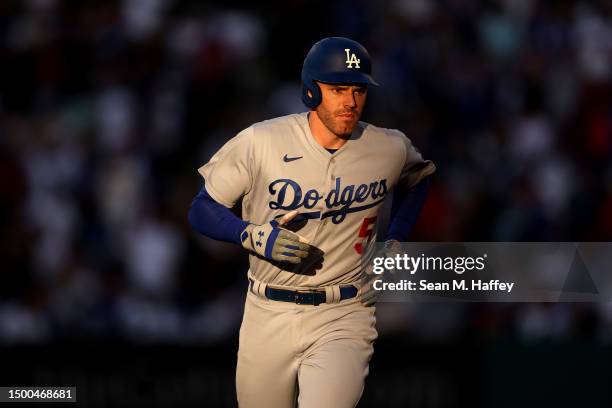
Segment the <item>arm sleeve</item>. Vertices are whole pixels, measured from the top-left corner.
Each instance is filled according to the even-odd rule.
[[[208,193],[216,202],[221,204],[228,208],[232,208],[239,199],[245,195],[251,190],[255,176],[254,172],[256,167],[254,155],[253,128],[251,127],[241,132],[229,141],[212,157],[208,163],[197,170],[205,178],[206,189]]]
[[[391,212],[391,219],[388,232],[384,240],[389,240],[406,241],[413,227],[417,220],[426,199],[431,181],[431,177],[426,177],[420,180],[416,185],[407,190],[399,188],[394,191]]]
[[[399,184],[401,187],[408,188],[415,186],[425,177],[435,172],[436,167],[432,161],[428,160],[424,160],[421,154],[412,143],[410,139],[400,132],[399,132],[405,148],[405,158],[401,173],[400,174]]]
[[[240,235],[249,223],[240,219],[227,208],[223,205],[217,202],[209,195],[204,185],[200,191],[193,200],[188,215],[188,219],[193,229],[208,237],[218,240],[228,242],[232,242],[241,245]]]

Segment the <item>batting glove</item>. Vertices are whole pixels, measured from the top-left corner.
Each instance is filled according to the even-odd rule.
[[[373,285],[375,280],[383,279],[386,274],[373,274],[373,267],[372,263],[374,258],[379,257],[388,257],[393,258],[397,254],[401,252],[401,245],[399,241],[395,240],[389,240],[384,243],[383,248],[377,251],[372,258],[369,263],[362,280],[362,285],[360,289],[360,300],[363,305],[368,306],[373,306],[377,301],[380,294],[379,290],[374,289]],[[392,275],[395,270],[389,270]]]
[[[297,264],[307,257],[311,248],[306,239],[282,227],[298,215],[298,211],[295,210],[283,216],[279,221],[274,220],[262,225],[251,224],[245,228],[241,234],[241,238],[242,246],[246,249],[254,252],[267,259],[275,261],[287,262]]]

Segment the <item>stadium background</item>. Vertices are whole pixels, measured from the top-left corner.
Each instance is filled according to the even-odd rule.
[[[0,347],[3,368],[0,385],[77,385],[82,406],[234,406],[233,369],[245,287],[246,256],[241,249],[197,236],[187,224],[186,212],[202,181],[196,171],[229,138],[253,122],[304,109],[299,100],[301,60],[313,42],[325,36],[344,35],[364,43],[374,58],[374,75],[382,85],[370,93],[364,121],[402,129],[439,168],[423,214],[411,239],[417,241],[611,241],[612,233],[612,8],[609,2],[512,0],[480,1],[397,0],[386,2],[350,1],[220,2],[157,0],[91,1],[0,1],[0,204],[1,208]],[[379,306],[380,337],[361,406],[421,407],[551,405],[609,406],[612,398],[606,388],[612,338],[612,304],[440,304],[386,304]]]

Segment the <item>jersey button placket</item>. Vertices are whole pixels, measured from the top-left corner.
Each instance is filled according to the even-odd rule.
[[[336,179],[335,172],[335,162],[334,158],[329,159],[328,168],[328,176],[329,174],[328,183],[327,194],[332,191],[335,187],[335,177]],[[322,225],[325,226],[328,222],[328,218],[324,218],[322,221]],[[330,210],[329,208],[325,207],[323,213]]]
[[[329,161],[328,166],[328,173],[330,177],[329,178],[331,181],[329,187],[331,188],[329,189],[334,188],[335,184],[334,179],[335,181],[335,176],[334,172],[335,166],[335,161],[332,157]]]

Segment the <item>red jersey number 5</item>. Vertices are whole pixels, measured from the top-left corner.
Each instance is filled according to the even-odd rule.
[[[373,230],[376,222],[377,217],[375,216],[373,217],[368,217],[364,218],[363,222],[360,228],[358,236],[360,240],[353,246],[358,254],[362,254],[365,246],[371,239],[373,234]]]

